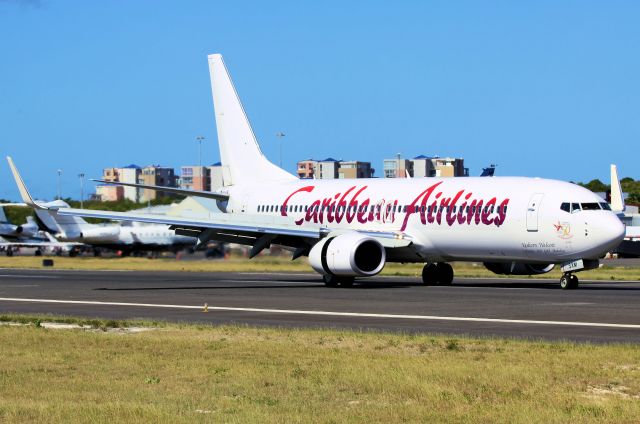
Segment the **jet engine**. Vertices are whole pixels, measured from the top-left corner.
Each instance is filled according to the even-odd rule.
[[[103,226],[85,229],[80,234],[80,240],[86,242],[96,242],[117,241],[119,237],[120,233],[120,227],[116,225],[110,226]]]
[[[311,250],[309,254],[309,263],[315,271],[324,275],[351,276],[372,276],[377,274],[383,269],[386,259],[386,251],[379,241],[371,237],[363,235],[357,232],[349,232],[335,236],[329,236],[319,241]]]
[[[543,274],[551,271],[556,266],[553,264],[540,264],[516,262],[509,262],[505,263],[495,262],[485,262],[484,266],[489,270],[496,274],[513,275],[528,275]]]

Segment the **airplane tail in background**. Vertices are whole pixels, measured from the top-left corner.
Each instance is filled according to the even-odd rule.
[[[57,215],[56,210],[62,208],[69,208],[69,205],[61,199],[42,204],[50,209],[35,209],[35,212],[39,220],[44,226],[46,231],[56,234],[64,234],[69,235],[81,233],[94,224],[87,223],[83,218],[77,217]]]
[[[618,212],[622,212],[625,210],[625,206],[619,177],[618,178],[617,166],[611,163],[611,207],[613,211]]]
[[[83,218],[57,215],[57,210],[63,208],[69,208],[68,204],[61,200],[56,200],[51,202],[45,203],[34,200],[13,161],[10,157],[6,157],[8,162],[22,199],[25,204],[33,208],[40,223],[45,227],[44,230],[55,233],[59,233],[64,235],[79,234],[88,227],[93,225],[86,222]]]
[[[8,223],[8,221],[5,214],[4,209],[3,207],[0,207],[0,223]]]
[[[211,54],[208,58],[218,139],[223,170],[224,185],[234,185],[268,181],[289,181],[297,178],[272,163],[265,157],[261,150],[225,65],[222,56],[218,54]]]

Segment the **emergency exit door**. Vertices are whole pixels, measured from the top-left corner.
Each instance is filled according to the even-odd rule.
[[[532,196],[530,200],[527,208],[526,217],[526,223],[527,231],[532,232],[538,231],[538,223],[539,209],[542,201],[543,195],[542,193],[537,193]]]

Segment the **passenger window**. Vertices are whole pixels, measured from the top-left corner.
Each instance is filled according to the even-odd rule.
[[[570,204],[565,202],[566,203],[562,203],[560,209],[568,213],[572,212],[571,211]]]

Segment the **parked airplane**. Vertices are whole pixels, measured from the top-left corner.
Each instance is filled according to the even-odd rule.
[[[4,212],[4,206],[28,206],[25,204],[0,204],[0,250],[4,251],[7,256],[13,256],[14,251],[22,247],[35,248],[35,255],[40,256],[44,250],[57,250],[61,252],[71,252],[76,250],[80,243],[62,243],[58,241],[45,231],[41,231],[36,221],[30,216],[26,218],[27,223],[19,225],[15,225],[8,221]]]
[[[2,204],[0,207],[0,237],[13,240],[19,240],[32,238],[39,232],[39,227],[32,217],[28,216],[26,224],[16,225],[8,221],[4,211],[4,206],[9,204]]]
[[[450,261],[480,261],[496,273],[522,275],[548,272],[558,263],[564,272],[560,282],[561,288],[570,289],[578,286],[577,271],[599,267],[598,259],[618,244],[624,235],[624,227],[605,201],[586,189],[570,183],[545,179],[516,177],[422,178],[338,180],[301,180],[268,161],[261,151],[221,56],[216,54],[208,56],[218,136],[225,186],[219,192],[201,192],[128,183],[117,184],[217,199],[222,212],[218,218],[200,219],[62,208],[38,203],[32,199],[10,157],[9,162],[24,201],[36,208],[60,216],[80,216],[168,224],[179,234],[195,235],[199,241],[216,240],[252,245],[252,257],[272,244],[282,245],[294,251],[293,258],[308,254],[311,267],[322,275],[327,286],[350,286],[356,278],[377,275],[388,262],[427,262],[421,275],[425,284],[451,284],[454,278]]]
[[[611,164],[611,206],[613,211],[618,213],[618,216],[625,225],[625,237],[617,248],[616,251],[620,257],[640,257],[640,214],[629,212],[626,207],[618,174],[616,165]]]
[[[196,241],[193,237],[178,235],[166,225],[157,224],[147,225],[141,225],[133,222],[129,225],[115,224],[92,224],[79,217],[59,215],[51,211],[62,208],[69,208],[68,204],[60,199],[46,203],[41,203],[46,209],[35,208],[36,215],[46,231],[54,235],[57,240],[63,242],[75,242],[91,246],[95,249],[102,248],[121,251],[125,256],[135,251],[149,251],[170,250],[177,251],[189,247],[193,247]],[[70,256],[75,256],[76,251],[70,251]]]

